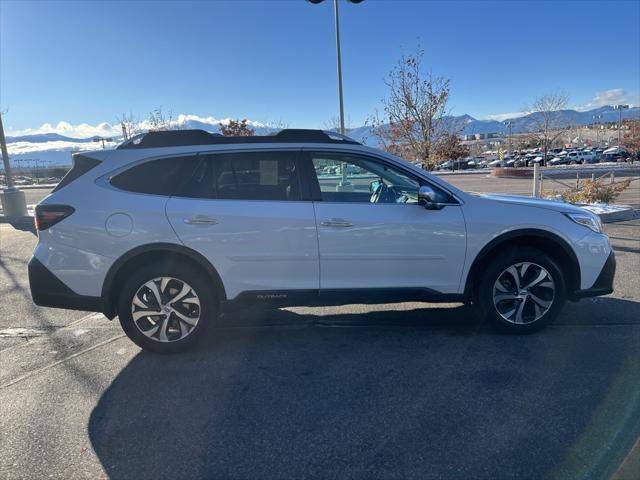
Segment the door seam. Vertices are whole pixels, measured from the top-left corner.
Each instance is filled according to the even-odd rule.
[[[321,290],[321,277],[322,279],[321,272],[321,254],[320,247],[319,232],[318,223],[316,209],[316,201],[312,201],[313,212],[314,216],[314,221],[316,229],[316,236],[317,248],[318,256],[317,254],[318,268],[318,296],[320,296]]]

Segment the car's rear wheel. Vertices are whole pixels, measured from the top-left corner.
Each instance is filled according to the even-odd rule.
[[[560,268],[554,260],[539,250],[531,248],[513,248],[494,261],[487,269],[481,280],[479,294],[480,306],[490,322],[499,330],[508,333],[531,333],[539,330],[550,323],[559,315],[566,298],[565,282]]]
[[[217,308],[214,293],[205,275],[189,266],[175,263],[167,264],[159,263],[140,268],[126,281],[121,291],[118,303],[118,314],[122,328],[130,339],[143,349],[159,353],[173,353],[190,348],[204,336],[205,331],[214,318]]]

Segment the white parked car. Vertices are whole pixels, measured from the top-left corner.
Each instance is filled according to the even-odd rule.
[[[576,164],[591,163],[595,162],[596,158],[595,154],[590,151],[577,150],[567,151],[564,155],[562,153],[555,157],[549,161],[549,165],[563,165]]]
[[[516,334],[536,331],[555,319],[565,301],[611,293],[615,268],[614,255],[597,215],[567,204],[518,196],[473,194],[464,192],[433,175],[398,158],[330,132],[286,129],[271,137],[221,137],[197,130],[146,133],[114,149],[75,154],[73,169],[35,209],[39,240],[29,264],[30,291],[37,305],[103,312],[109,319],[117,316],[126,334],[142,348],[163,353],[185,349],[200,339],[222,309],[255,304],[273,306],[395,302],[399,301],[464,302],[474,306],[499,329]],[[318,173],[332,167],[361,173],[346,178]]]

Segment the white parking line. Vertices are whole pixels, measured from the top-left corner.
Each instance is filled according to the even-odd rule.
[[[125,336],[124,333],[116,336],[80,351],[66,357],[62,359],[27,373],[7,383],[0,385],[0,390],[20,382],[33,376],[65,362],[69,360],[89,352],[95,349],[108,344]]]
[[[10,327],[6,329],[0,330],[0,337],[7,337],[11,336],[18,337],[45,338],[50,334],[74,328],[86,321],[91,320],[98,320],[105,317],[101,313],[93,312],[74,321],[65,326],[59,328],[41,327],[28,328],[14,327]],[[0,351],[0,352],[4,354],[8,351],[37,343],[36,340],[14,345]]]

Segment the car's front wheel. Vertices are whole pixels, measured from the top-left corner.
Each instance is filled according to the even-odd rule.
[[[539,330],[550,323],[559,315],[566,298],[565,282],[561,270],[555,261],[540,250],[529,248],[514,248],[507,252],[488,266],[480,282],[479,299],[482,310],[497,329],[507,333],[531,333]]]
[[[172,263],[163,264],[163,262],[142,267],[127,279],[121,291],[118,304],[118,314],[121,325],[128,337],[141,348],[158,353],[174,353],[191,347],[204,336],[205,331],[213,319],[217,309],[214,293],[205,275],[190,266]]]

